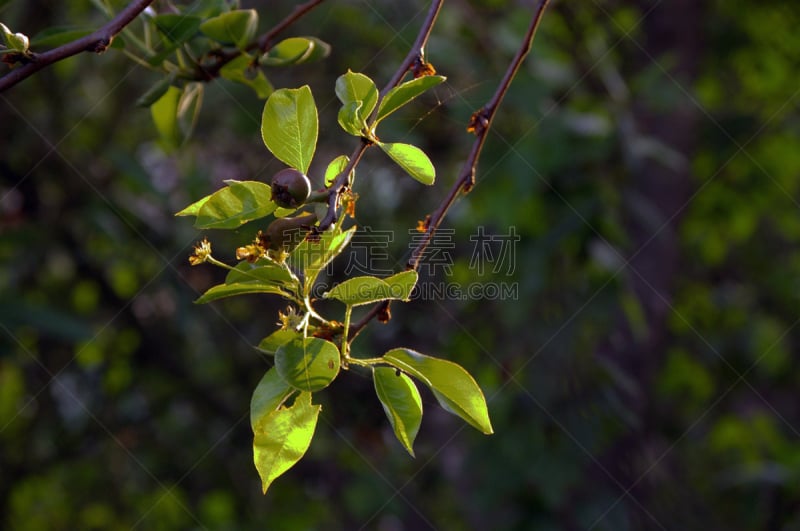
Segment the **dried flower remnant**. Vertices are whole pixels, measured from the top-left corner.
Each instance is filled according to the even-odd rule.
[[[193,254],[189,258],[190,265],[195,266],[204,263],[210,259],[212,250],[211,243],[205,238],[195,246]]]

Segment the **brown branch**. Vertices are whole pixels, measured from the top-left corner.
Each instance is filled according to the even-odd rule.
[[[498,109],[521,65],[531,49],[533,40],[549,0],[540,0],[521,45],[508,67],[494,94],[487,104],[472,115],[468,130],[474,132],[476,137],[469,154],[458,177],[440,204],[427,218],[425,224],[425,236],[414,249],[406,266],[406,270],[416,270],[424,253],[451,206],[461,194],[469,193],[475,183],[476,168],[488,133]],[[387,318],[390,304],[388,300],[373,306],[367,314],[350,328],[349,335],[351,341],[375,317]]]
[[[325,0],[310,0],[295,7],[293,11],[269,30],[257,38],[245,47],[246,51],[258,50],[261,54],[271,50],[275,37],[293,24]],[[207,66],[200,64],[197,65],[197,80],[209,81],[219,76],[220,69],[243,53],[239,50],[215,54],[215,63]]]
[[[58,47],[39,54],[32,54],[27,63],[12,70],[0,78],[0,92],[2,92],[27,78],[51,64],[65,59],[83,52],[103,53],[110,45],[114,37],[118,34],[140,14],[154,0],[134,0],[105,25],[88,35]]]
[[[443,3],[443,0],[434,0],[431,4],[427,15],[410,50],[387,84],[381,91],[373,115],[377,112],[380,102],[387,92],[399,84],[409,70],[415,63],[423,58],[424,50]],[[350,186],[350,175],[360,161],[365,151],[371,144],[368,140],[363,139],[354,150],[346,167],[336,178],[328,189],[329,197],[327,214],[319,223],[318,230],[323,231],[336,222],[340,194]]]
[[[263,53],[267,51],[271,48],[272,42],[276,36],[318,5],[325,0],[310,0],[303,4],[296,6],[292,12],[280,22],[260,37],[258,38],[256,42],[248,46],[248,50],[258,49]]]

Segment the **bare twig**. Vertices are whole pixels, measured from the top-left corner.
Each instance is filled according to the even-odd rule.
[[[509,65],[493,96],[486,105],[472,115],[469,127],[469,131],[474,131],[476,138],[468,156],[457,179],[442,202],[426,221],[426,228],[425,237],[421,240],[413,251],[410,259],[407,264],[407,269],[417,269],[421,258],[449,209],[461,193],[467,194],[474,185],[477,164],[489,130],[498,109],[520,67],[531,48],[533,39],[549,0],[541,0],[533,16],[523,41],[515,56]]]
[[[427,15],[409,52],[380,93],[378,103],[375,107],[376,111],[380,102],[389,90],[398,85],[409,70],[415,63],[423,58],[424,50],[443,3],[443,0],[434,0],[431,4]],[[336,178],[328,189],[329,197],[327,215],[320,221],[318,230],[324,231],[337,221],[337,211],[339,204],[339,195],[350,186],[350,175],[360,161],[367,147],[372,144],[368,141],[363,139],[354,150],[346,167]]]
[[[325,0],[311,0],[303,4],[296,6],[290,14],[268,31],[258,38],[256,42],[247,47],[250,50],[258,48],[263,53],[270,49],[274,39],[278,34],[282,32],[307,13]]]
[[[460,195],[468,193],[474,185],[476,169],[486,138],[498,109],[521,65],[531,49],[533,40],[549,0],[540,0],[520,47],[508,67],[494,94],[487,104],[472,115],[468,130],[474,132],[476,137],[469,154],[456,180],[438,207],[425,220],[425,235],[413,250],[406,267],[409,270],[416,270],[424,253],[445,217],[449,209]],[[351,342],[371,320],[378,317],[385,321],[389,316],[389,301],[384,301],[373,306],[369,312],[359,321],[350,327],[349,335]]]
[[[27,63],[12,70],[0,78],[0,93],[15,85],[51,64],[83,52],[102,53],[109,47],[114,37],[118,34],[140,14],[154,0],[134,0],[105,25],[88,35],[58,47],[39,54],[32,54]]]

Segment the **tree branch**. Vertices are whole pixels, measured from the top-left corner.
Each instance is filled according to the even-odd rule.
[[[380,106],[380,102],[387,92],[399,84],[405,75],[414,64],[423,59],[424,50],[443,3],[443,0],[434,0],[431,4],[427,15],[410,50],[387,84],[380,92],[378,102],[375,107],[374,114]],[[361,143],[355,148],[346,167],[336,178],[328,189],[329,197],[327,214],[319,223],[318,230],[323,231],[336,222],[339,199],[340,194],[350,186],[350,175],[360,161],[366,148],[372,144],[363,138]]]
[[[15,85],[51,64],[84,52],[103,53],[110,45],[114,37],[118,34],[140,14],[154,0],[134,0],[105,25],[88,35],[58,47],[39,54],[34,54],[30,57],[29,62],[12,70],[0,78],[0,93]]]
[[[263,53],[267,51],[271,46],[273,40],[276,36],[318,5],[325,1],[323,0],[310,0],[303,4],[296,6],[292,12],[280,22],[260,37],[256,41],[247,48],[250,50],[258,48]]]
[[[494,94],[487,104],[473,114],[467,130],[475,133],[476,137],[469,154],[456,180],[441,203],[425,220],[425,236],[414,249],[406,266],[406,270],[416,270],[424,253],[445,217],[449,209],[460,195],[469,193],[475,183],[476,168],[487,136],[497,111],[513,80],[531,49],[533,40],[549,0],[540,0],[520,47],[508,67]],[[388,320],[390,301],[384,301],[373,306],[369,312],[359,321],[351,326],[349,333],[351,342],[372,319],[379,317],[383,321]]]

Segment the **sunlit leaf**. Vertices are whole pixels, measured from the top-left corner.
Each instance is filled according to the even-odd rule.
[[[321,406],[311,404],[311,393],[299,393],[292,406],[280,408],[262,420],[254,434],[254,462],[262,482],[262,490],[264,494],[273,481],[289,469],[300,460],[307,450],[313,437]]]
[[[258,431],[260,424],[284,402],[295,390],[290,387],[278,374],[276,369],[272,366],[264,375],[255,389],[251,398],[250,411],[251,426],[254,432]]]
[[[301,333],[291,329],[279,329],[263,339],[256,348],[263,353],[273,356],[279,347],[295,339],[303,337]]]
[[[274,218],[282,218],[290,216],[298,211],[298,208],[288,208],[278,207],[273,213]]]
[[[423,412],[421,399],[417,387],[409,377],[393,368],[383,367],[374,367],[373,376],[376,393],[382,405],[396,436],[410,454],[414,457],[413,443],[420,426]]]
[[[266,283],[273,283],[292,288],[296,288],[299,281],[295,275],[286,267],[267,259],[261,259],[254,264],[244,261],[240,262],[234,269],[229,272],[224,283],[229,284],[253,281],[258,281]]]
[[[381,101],[378,110],[376,118],[376,123],[380,121],[390,114],[411,101],[429,89],[438,85],[447,79],[443,76],[424,76],[404,83],[390,90]]]
[[[275,210],[276,206],[271,199],[271,190],[269,185],[256,181],[228,181],[228,186],[209,196],[197,210],[197,218],[195,224],[196,228],[208,228],[229,229],[236,228],[247,222],[267,216]],[[183,212],[189,209],[194,209],[194,205],[190,205]]]
[[[324,298],[334,298],[348,305],[356,306],[386,300],[408,300],[417,280],[418,276],[416,271],[405,271],[384,279],[368,276],[363,276],[351,278],[337,285],[331,290],[324,294]]]
[[[361,117],[360,112],[363,102],[359,101],[355,101],[344,104],[340,109],[337,116],[337,121],[344,131],[355,136],[361,136],[365,134],[367,128],[365,120]]]
[[[437,400],[444,409],[458,416],[483,433],[489,434],[493,432],[484,395],[479,386],[468,372],[458,364],[446,360],[430,357],[409,349],[399,348],[388,351],[383,357],[386,362],[420,380],[431,389]]]
[[[295,269],[303,272],[305,292],[308,293],[320,272],[346,247],[356,230],[355,226],[343,232],[332,230],[321,234],[318,241],[305,240],[290,254],[290,263]]]
[[[247,294],[274,294],[289,298],[291,295],[276,285],[257,281],[245,282],[238,283],[217,285],[209,289],[200,297],[194,302],[197,304],[202,304],[229,297]]]
[[[29,37],[22,33],[13,33],[8,27],[1,23],[0,24],[0,33],[3,37],[3,44],[10,49],[22,53],[28,52],[30,45],[30,41]]]
[[[326,187],[331,185],[339,174],[344,171],[350,160],[348,156],[344,155],[340,155],[330,162],[326,169],[324,176],[324,182]],[[352,182],[352,175],[351,180]]]
[[[284,66],[314,62],[323,59],[329,55],[331,49],[330,45],[315,37],[292,37],[282,41],[277,44],[261,57],[260,62],[266,66]]]
[[[369,117],[377,103],[379,94],[374,82],[366,75],[349,71],[337,79],[335,86],[335,91],[342,104],[345,105],[358,101],[362,102],[359,113],[361,120],[366,121]]]
[[[412,177],[423,184],[432,185],[435,180],[435,168],[425,153],[420,149],[412,145],[400,143],[378,143],[380,148]]]
[[[182,89],[172,86],[168,86],[164,93],[150,107],[152,117],[161,140],[166,149],[171,150],[177,148],[181,143],[182,137],[178,120],[177,114],[180,98],[183,92]]]
[[[214,194],[210,194],[196,201],[174,215],[177,216],[195,216],[199,215],[199,212],[203,205],[209,200],[210,200],[213,195]]]
[[[275,366],[280,376],[290,385],[299,390],[315,392],[325,388],[333,381],[338,374],[340,367],[340,357],[338,348],[331,342],[320,338],[310,337],[308,338],[297,338],[282,345],[275,351]]]
[[[261,132],[264,143],[274,156],[288,165],[297,169],[303,173],[307,173],[316,148],[318,132],[318,122],[317,109],[310,89],[307,85],[296,89],[281,89],[274,92],[270,95],[265,105],[262,116]]]

